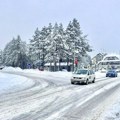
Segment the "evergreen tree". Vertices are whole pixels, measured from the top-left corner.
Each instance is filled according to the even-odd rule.
[[[40,68],[41,58],[41,54],[40,41],[40,32],[38,28],[37,27],[35,31],[32,39],[30,39],[30,43],[29,52],[30,59],[32,60],[34,65],[39,64],[39,68]]]
[[[50,35],[49,38],[49,45],[47,49],[47,51],[49,51],[48,55],[47,53],[47,58],[49,59],[50,63],[53,62],[54,64],[54,66],[56,66],[57,56],[57,52],[56,54],[57,48],[56,36],[58,32],[58,24],[56,23],[53,28],[53,30],[52,30]]]
[[[48,52],[48,48],[50,44],[50,40],[49,42],[52,27],[51,22],[48,27],[43,26],[45,27],[41,28],[43,29],[39,31],[39,29],[37,28],[34,34],[33,39],[30,40],[30,42],[29,55],[34,64],[37,66],[39,65],[39,70],[41,66],[42,67],[44,68],[44,65],[46,61],[46,56]]]
[[[74,65],[74,61],[77,56],[78,61],[82,61],[82,58],[88,54],[86,53],[91,51],[91,48],[89,44],[88,43],[87,36],[85,35],[83,35],[82,31],[81,31],[79,22],[75,19],[74,18],[72,22],[70,21],[65,31],[64,32],[63,25],[61,24],[58,25],[56,22],[53,28],[51,22],[48,27],[43,27],[39,32],[38,27],[36,30],[33,37],[30,41],[30,44],[29,55],[34,64],[39,62],[44,68],[44,64],[47,63],[54,63],[55,69],[53,70],[56,70],[56,63],[59,63],[59,69],[57,70],[60,70],[60,61],[64,61],[67,62],[67,66],[69,62],[73,62],[73,67]]]
[[[64,31],[62,23],[60,23],[59,26],[58,30],[58,34],[56,35],[57,37],[56,36],[57,40],[56,38],[57,46],[57,50],[56,53],[57,51],[57,56],[59,65],[58,70],[61,70],[61,65],[60,64],[62,60],[63,62],[64,56]]]
[[[5,65],[10,66],[17,67],[26,68],[27,60],[26,62],[27,58],[26,53],[25,54],[26,48],[26,43],[21,41],[21,39],[19,35],[18,35],[17,39],[12,38],[14,39],[8,43],[5,48],[3,52],[3,60]],[[23,67],[23,63],[24,61],[24,65]],[[24,60],[23,58],[24,55]]]
[[[47,51],[48,55],[47,53],[47,59],[50,63],[53,62],[54,64],[54,70],[56,70],[56,63],[59,63],[59,69],[60,67],[60,60],[62,57],[63,51],[62,53],[63,49],[63,34],[64,32],[62,24],[58,25],[56,22],[52,30],[50,35],[49,35],[47,40],[49,41],[49,44],[47,48],[48,53]]]
[[[2,53],[3,53],[1,49],[0,50],[0,65],[1,65],[3,61],[3,57]]]
[[[88,43],[86,41],[86,34],[84,37],[83,34],[80,28],[79,22],[75,19],[73,19],[73,21],[68,24],[65,35],[66,43],[66,54],[68,58],[69,59],[73,61],[73,68],[74,66],[74,61],[77,56],[77,60],[78,58],[80,62],[81,59],[82,57],[83,56],[87,53],[85,52],[89,52],[90,51],[90,47]]]
[[[44,68],[45,60],[47,53],[47,47],[48,47],[50,43],[49,44],[48,36],[50,35],[51,27],[51,24],[49,24],[50,26],[48,27],[43,27],[41,31],[40,32],[40,44],[41,48],[40,46],[41,50],[41,54],[42,58],[41,56],[42,64],[43,69]]]

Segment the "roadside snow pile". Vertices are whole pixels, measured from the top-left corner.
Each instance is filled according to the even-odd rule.
[[[45,71],[41,71],[37,69],[26,69],[22,70],[21,68],[17,67],[18,68],[9,67],[5,67],[5,69],[4,67],[2,71],[9,72],[16,72],[27,73],[33,75],[40,75],[41,77],[45,77],[49,76],[49,78],[52,77],[50,78],[54,77],[61,78],[66,78],[70,79],[72,75],[72,72],[60,71],[55,72]],[[105,77],[105,73],[102,73],[98,71],[99,72],[95,72],[96,78],[101,78]]]
[[[56,77],[63,77],[63,78],[67,77],[71,77],[72,76],[72,72],[61,71],[57,72],[43,71],[41,71],[37,69],[26,69],[22,70],[22,69],[18,67],[16,68],[10,67],[6,67],[2,69],[2,71],[9,72],[13,72],[11,73],[16,72],[18,72],[31,74],[43,76]]]
[[[23,70],[21,68],[17,67],[16,68],[10,67],[6,67],[2,69],[2,71],[13,72],[11,71],[17,72],[17,71],[21,72]]]
[[[0,73],[0,95],[2,93],[15,91],[21,89],[23,89],[32,85],[33,85],[33,81],[27,78],[16,75],[12,75],[8,74]]]

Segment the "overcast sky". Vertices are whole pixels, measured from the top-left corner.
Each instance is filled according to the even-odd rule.
[[[94,51],[91,55],[93,55],[99,52],[110,52],[108,53],[114,52],[119,53],[120,51],[120,0],[0,0],[0,48],[3,49],[7,43],[19,34],[20,35],[22,40],[27,41],[27,43],[32,36],[37,26],[40,30],[43,26],[47,26],[50,22],[53,24],[56,22],[60,23],[61,22],[65,28],[71,19],[75,18],[80,22],[81,30],[82,30],[84,34],[88,34],[89,44],[93,47]]]

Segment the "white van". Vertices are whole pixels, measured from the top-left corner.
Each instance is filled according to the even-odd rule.
[[[95,72],[94,74],[93,70],[83,69],[79,69],[81,70],[77,70],[77,71],[73,73],[71,80],[71,84],[78,83],[85,83],[86,85],[90,82],[94,83],[95,81]]]

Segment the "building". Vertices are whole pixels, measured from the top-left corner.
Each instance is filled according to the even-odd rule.
[[[97,55],[92,58],[92,67],[95,71],[98,70],[97,64],[101,61],[103,61],[101,60],[105,57],[104,56],[108,55],[105,53],[98,53]]]
[[[97,55],[92,58],[92,64],[95,65],[96,64],[104,58],[104,56],[108,55],[105,53],[98,53]]]
[[[99,62],[98,62],[97,66],[99,70],[106,70],[111,69],[115,69],[119,71],[120,69],[120,56],[115,54],[108,54],[110,55],[106,55],[103,59],[104,60],[102,60]]]

